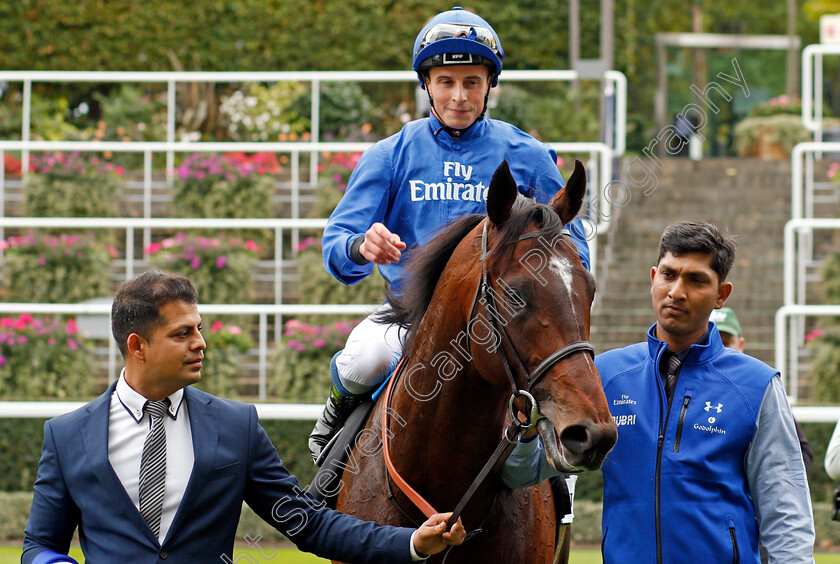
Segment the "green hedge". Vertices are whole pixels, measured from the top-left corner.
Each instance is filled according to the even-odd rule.
[[[43,419],[0,419],[0,450],[6,455],[0,458],[0,540],[12,540],[21,538],[31,503],[31,490],[37,468],[43,437]],[[814,510],[818,546],[840,546],[840,524],[830,520],[830,496],[833,489],[831,482],[822,468],[827,443],[834,425],[830,424],[804,424],[803,428],[815,452],[814,466],[809,474]],[[314,469],[305,443],[313,423],[306,421],[263,421],[263,425],[289,471],[296,476],[302,484],[308,484],[314,475]],[[575,522],[573,529],[573,542],[580,544],[599,544],[601,511],[600,471],[581,474],[576,487]],[[282,537],[248,508],[244,506],[237,537],[262,535],[266,540],[278,540]]]
[[[144,3],[92,1],[77,4],[34,0],[0,4],[0,68],[19,70],[172,70],[170,51],[191,71],[195,59],[204,71],[393,69],[409,68],[413,38],[428,18],[452,4],[433,5],[417,0],[401,0],[398,19],[389,14],[394,6],[375,0],[351,0],[344,2],[291,2],[254,0],[187,2],[156,0]],[[512,68],[558,68],[557,56],[566,52],[567,4],[559,0],[503,4],[486,0],[477,0],[469,6],[487,18],[499,29],[508,53],[506,64]],[[584,20],[597,21],[597,11],[583,11]],[[533,30],[539,27],[541,39],[535,38]]]
[[[7,419],[0,419],[0,451],[6,455],[0,458],[0,491],[31,490],[43,440],[43,419]],[[282,460],[291,473],[296,475],[302,483],[308,483],[315,474],[307,448],[307,439],[313,423],[309,421],[295,421],[265,420],[262,424],[280,454]],[[816,456],[808,476],[813,502],[829,502],[835,485],[823,470],[826,447],[834,427],[831,423],[806,423],[802,425]],[[576,499],[598,501],[602,500],[602,478],[600,472],[588,472],[580,475],[576,487]]]
[[[31,505],[32,494],[28,492],[20,492],[8,493],[0,492],[0,541],[14,541],[22,538]],[[599,545],[601,540],[601,503],[584,500],[575,501],[575,516],[572,528],[572,542],[579,545]],[[261,543],[275,542],[284,539],[282,535],[255,514],[248,506],[243,504],[240,522],[237,531],[236,538],[241,541],[246,535],[254,539],[259,535],[264,539]],[[817,546],[823,548],[840,546],[840,523],[831,521],[829,516],[830,506],[826,501],[814,504]]]
[[[184,2],[157,0],[141,3],[96,0],[80,3],[31,0],[0,3],[0,68],[11,70],[94,70],[135,71],[196,70],[214,71],[395,70],[410,69],[412,40],[428,18],[453,4],[403,0],[398,3],[373,0],[348,0],[344,2],[294,2],[251,0]],[[615,68],[627,74],[630,91],[629,146],[638,151],[654,134],[652,113],[657,69],[655,33],[684,31],[692,27],[692,12],[682,0],[662,0],[658,2],[617,2],[614,16]],[[505,69],[568,69],[569,5],[563,0],[508,2],[475,0],[468,6],[489,20],[501,36],[506,53]],[[771,3],[758,12],[751,3],[711,0],[701,5],[703,32],[764,34],[785,33],[786,3]],[[707,53],[707,80],[720,71],[731,72],[730,58],[737,57],[751,88],[763,87],[775,95],[784,88],[785,67],[777,63],[783,52],[729,51]],[[672,115],[691,99],[692,65],[683,50],[669,49],[669,111]],[[600,10],[584,8],[581,12],[581,57],[599,57]],[[112,85],[36,85],[36,91],[62,91],[71,103],[90,91],[110,91]],[[805,18],[798,13],[796,34],[807,44],[818,42],[818,13]],[[364,88],[375,103],[397,96],[406,101],[413,97],[411,90],[396,86]],[[567,110],[557,116],[543,116],[565,122],[576,112]],[[828,10],[820,2],[809,2],[817,12]],[[0,115],[0,131],[5,127]]]

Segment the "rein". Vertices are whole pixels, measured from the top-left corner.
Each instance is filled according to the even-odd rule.
[[[395,484],[424,515],[428,518],[439,512],[401,476],[392,461],[390,451],[389,424],[389,411],[393,388],[401,375],[404,367],[404,356],[398,365],[383,394],[382,429],[383,456],[386,467],[386,484],[389,477]],[[476,477],[471,485],[456,506],[448,522],[455,524],[475,492],[499,460],[508,455],[518,442],[521,433],[531,425],[525,425],[514,415],[511,423],[505,431],[502,439],[489,459]],[[482,532],[481,526],[468,532],[465,541]],[[404,516],[411,520],[407,513],[399,506],[392,494],[388,496]],[[482,524],[492,510],[495,500],[494,495],[493,504],[483,520]]]
[[[498,318],[498,311],[484,260],[487,255],[487,222],[485,218],[482,233],[480,262],[482,263],[482,275],[471,306],[468,328],[477,307],[480,302],[488,312],[493,329],[503,337],[504,345],[499,347],[504,368],[510,384],[512,393],[508,406],[512,421],[503,433],[502,438],[493,453],[473,481],[452,512],[449,523],[455,524],[468,503],[494,467],[508,456],[518,442],[521,434],[543,417],[539,412],[538,406],[530,391],[555,363],[577,352],[587,352],[594,357],[594,349],[588,341],[582,340],[575,341],[547,356],[530,374],[516,351],[504,327]],[[384,392],[382,418],[382,434],[383,452],[386,468],[386,483],[389,476],[398,487],[427,518],[439,512],[401,476],[391,460],[389,430],[389,410],[393,389],[404,368],[403,356]],[[524,411],[527,417],[524,423],[519,420],[514,401],[523,396],[530,404],[530,408]],[[524,377],[525,389],[520,389],[511,368],[510,358],[506,349],[510,350],[520,374]],[[481,527],[468,532],[466,541],[481,532]],[[521,236],[519,241],[539,236],[535,231]],[[570,236],[569,230],[563,229],[561,235]],[[394,498],[390,496],[401,512],[406,515]]]

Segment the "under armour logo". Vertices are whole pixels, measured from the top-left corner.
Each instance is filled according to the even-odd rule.
[[[706,404],[705,411],[709,412],[712,409],[716,410],[718,414],[722,411],[722,407],[723,405],[724,404],[720,403],[716,406],[712,406],[710,401],[706,401],[705,404]]]

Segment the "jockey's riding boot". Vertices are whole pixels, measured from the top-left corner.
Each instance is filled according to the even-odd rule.
[[[317,465],[322,450],[336,434],[352,411],[361,401],[358,397],[345,395],[340,392],[332,383],[325,407],[318,419],[309,437],[308,446],[314,461]]]
[[[332,383],[325,407],[318,419],[309,437],[308,444],[314,462],[318,464],[323,449],[336,434],[352,411],[361,401],[360,397],[344,392],[340,384],[336,365],[336,360],[342,351],[338,351],[331,360],[330,367]]]

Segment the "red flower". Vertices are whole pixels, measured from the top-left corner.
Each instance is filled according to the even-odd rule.
[[[4,153],[4,167],[5,173],[14,176],[19,176],[21,173],[21,161],[17,159],[9,153]]]

